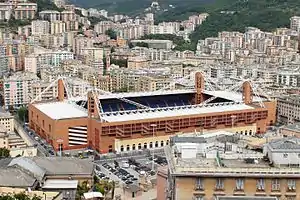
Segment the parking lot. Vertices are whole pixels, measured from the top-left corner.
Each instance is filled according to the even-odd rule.
[[[115,161],[117,160],[111,161],[112,160],[104,161],[95,161],[95,173],[99,179],[112,180],[120,184],[125,185],[129,185],[133,184],[138,186],[141,180],[140,177],[150,177],[155,176],[158,167],[167,165],[166,158],[160,155],[154,155],[154,163],[152,160],[152,156],[148,156],[143,158],[136,159],[132,158],[126,158],[121,160]]]
[[[47,141],[43,139],[37,134],[32,130],[31,130],[26,123],[23,127],[25,132],[34,142],[34,147],[37,147],[38,149],[43,155],[48,156],[54,156],[56,155],[54,150],[52,146],[51,145],[47,143]]]

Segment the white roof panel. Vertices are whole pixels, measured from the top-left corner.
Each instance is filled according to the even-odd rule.
[[[209,113],[214,113],[234,111],[241,110],[254,109],[253,107],[246,105],[242,103],[218,103],[214,104],[208,104],[204,106],[195,105],[191,106],[183,106],[175,107],[171,108],[149,109],[134,111],[127,111],[107,113],[101,115],[101,117],[104,121],[111,122],[115,122],[128,121],[148,119],[161,118],[180,116],[193,115]]]
[[[55,180],[55,179],[53,180],[49,179],[45,181],[43,187],[41,188],[46,189],[76,189],[78,184],[78,180]]]
[[[236,102],[241,102],[243,101],[242,97],[242,93],[229,91],[220,91],[222,90],[214,91],[210,91],[206,90],[202,92],[205,94],[209,94],[207,95],[215,96],[221,98],[230,100]],[[255,102],[259,102],[260,100],[258,97],[254,96],[253,97],[253,101]],[[265,100],[262,98],[261,98],[261,100]]]
[[[34,104],[35,107],[48,116],[53,119],[62,119],[77,118],[86,117],[88,116],[87,111],[82,108],[79,106],[65,102],[47,102],[49,103]]]

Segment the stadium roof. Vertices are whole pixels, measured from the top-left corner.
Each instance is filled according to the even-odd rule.
[[[86,117],[88,116],[87,111],[82,108],[79,106],[65,102],[50,102],[52,103],[47,102],[47,103],[36,104],[32,104],[43,113],[49,117],[53,119],[62,119],[77,118]]]
[[[253,107],[246,105],[242,103],[216,103],[212,104],[208,104],[203,106],[195,105],[183,106],[168,108],[154,108],[142,110],[129,111],[111,112],[105,113],[101,115],[101,119],[108,122],[118,122],[125,121],[142,120],[147,119],[162,118],[178,116],[193,115],[209,113],[227,112],[241,110],[254,109]]]
[[[136,92],[118,93],[108,94],[100,95],[99,98],[100,100],[103,99],[123,98],[134,97],[152,96],[166,95],[179,94],[184,94],[195,93],[195,90],[193,89],[189,89],[191,90],[161,90],[146,92]]]
[[[206,90],[202,93],[207,94],[213,96],[215,96],[221,98],[230,100],[236,102],[241,102],[243,101],[242,97],[242,93],[229,91],[224,91],[220,90],[216,91],[210,91]],[[254,102],[258,102],[260,101],[260,98],[259,98],[255,96],[253,96],[253,100]],[[266,100],[263,98],[262,97],[261,100]]]

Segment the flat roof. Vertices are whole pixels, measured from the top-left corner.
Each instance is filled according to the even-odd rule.
[[[180,116],[193,115],[211,113],[216,113],[233,111],[244,110],[254,109],[253,107],[246,105],[242,103],[234,103],[228,102],[230,103],[218,103],[202,105],[203,106],[197,105],[193,105],[183,106],[164,108],[153,108],[140,110],[130,111],[109,112],[101,115],[101,119],[108,122],[114,122],[129,121],[145,119],[164,118],[169,117]]]
[[[44,189],[76,189],[78,184],[78,180],[61,180],[49,179],[45,181],[42,187]]]
[[[87,111],[82,108],[79,106],[64,101],[62,102],[50,102],[37,104],[33,104],[33,106],[34,106],[42,112],[49,117],[53,119],[60,119],[79,118],[86,117],[88,116]]]
[[[184,94],[195,93],[195,90],[193,89],[189,89],[191,90],[161,90],[146,92],[135,92],[119,93],[115,93],[109,94],[99,95],[99,99],[107,99],[122,98],[135,97],[152,96],[166,95],[179,94]]]
[[[221,98],[230,100],[236,102],[241,102],[243,101],[242,97],[242,93],[229,91],[221,91],[223,90],[211,91],[206,90],[202,92],[205,94],[209,94],[207,95],[215,96]],[[255,96],[253,96],[253,100],[254,102],[258,102],[261,100],[259,99],[264,100],[265,100],[264,98],[259,98]]]
[[[217,200],[278,200],[278,198],[276,197],[272,197],[256,196],[252,197],[254,196],[219,196],[218,195]]]

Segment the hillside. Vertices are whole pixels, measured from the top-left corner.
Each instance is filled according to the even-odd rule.
[[[108,0],[87,0],[89,1],[83,0],[70,0],[73,4],[86,8],[90,8],[105,9],[109,11],[111,13],[118,13],[130,15],[136,15],[144,12],[144,10],[150,6],[153,1],[154,0],[112,0],[114,1]],[[159,3],[161,7],[161,11],[157,13],[163,13],[164,8],[165,9],[171,10],[173,9],[168,6],[171,5],[175,6],[175,9],[183,7],[187,8],[189,7],[193,7],[194,5],[205,4],[213,2],[215,0],[183,0],[185,1],[179,0],[157,0]]]

